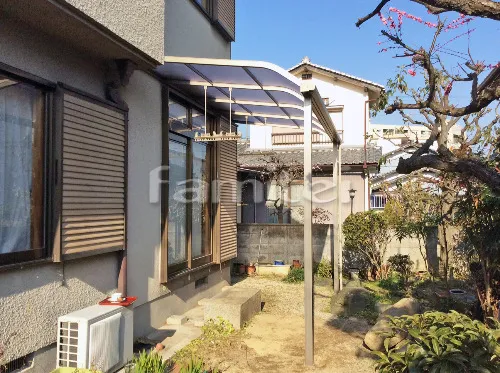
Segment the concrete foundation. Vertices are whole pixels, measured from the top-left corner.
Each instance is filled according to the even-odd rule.
[[[252,263],[272,263],[276,260],[284,260],[285,264],[292,264],[294,260],[298,259],[302,264],[304,260],[304,229],[303,225],[288,224],[238,224],[238,256],[237,261],[245,264]],[[318,224],[313,226],[313,253],[315,262],[319,262],[323,259],[331,260],[333,256],[333,246],[334,242],[333,231],[333,225],[322,225]]]
[[[278,265],[262,264],[258,264],[260,265],[256,265],[256,272],[258,275],[265,276],[274,276],[285,277],[289,274],[290,270],[290,266],[288,265]]]
[[[212,319],[216,319],[220,317],[231,322],[235,329],[241,329],[245,323],[261,310],[261,290],[248,288],[231,288],[216,296],[209,301],[207,305],[204,306],[204,317],[205,321]]]

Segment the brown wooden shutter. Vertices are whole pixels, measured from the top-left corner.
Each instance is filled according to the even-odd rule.
[[[66,91],[63,94],[62,141],[62,188],[61,211],[61,252],[62,256],[76,254],[91,254],[125,249],[126,179],[126,113],[115,108]]]
[[[216,0],[215,3],[214,16],[216,24],[219,28],[223,30],[227,37],[231,41],[235,41],[235,35],[235,0]]]
[[[236,199],[237,167],[237,145],[236,141],[222,141],[218,143],[218,164],[219,186],[219,214],[218,216],[220,225],[219,240],[219,250],[220,263],[237,257],[237,208]],[[229,131],[229,123],[226,119],[221,119],[220,124],[220,129],[224,131]]]

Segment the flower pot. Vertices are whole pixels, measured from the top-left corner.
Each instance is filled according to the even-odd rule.
[[[251,265],[247,266],[247,274],[250,275],[254,274],[256,272],[256,268],[255,265]]]
[[[246,266],[244,264],[240,264],[239,269],[239,274],[243,274],[242,275],[246,273]]]
[[[301,268],[300,260],[293,260],[293,267],[296,268]]]

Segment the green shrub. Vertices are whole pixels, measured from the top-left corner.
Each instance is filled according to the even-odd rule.
[[[472,320],[465,315],[452,311],[451,313],[429,312],[422,315],[406,316],[390,319],[392,333],[388,333],[385,343],[386,352],[372,352],[377,355],[376,371],[382,373],[404,373],[421,372],[443,373],[447,372],[454,373],[482,372],[487,373],[500,373],[500,322],[491,319],[491,328],[479,321]],[[398,345],[398,349],[392,350],[388,349],[390,338],[397,333],[407,333],[407,338]]]
[[[333,271],[332,268],[331,262],[325,259],[322,259],[317,265],[315,271],[315,272],[319,277],[326,278],[332,278]]]
[[[219,316],[216,320],[212,319],[208,320],[202,327],[202,338],[209,341],[213,341],[218,339],[222,339],[232,334],[235,330],[232,324],[227,320]]]
[[[185,366],[181,367],[180,371],[178,372],[183,373],[216,373],[219,371],[215,370],[206,369],[205,364],[202,360],[198,359],[192,358]]]
[[[153,351],[154,352],[149,353],[143,350],[138,357],[134,357],[133,362],[134,367],[133,369],[133,373],[165,373],[168,366],[167,362],[164,362],[159,354]]]
[[[407,282],[412,272],[412,269],[414,264],[411,260],[409,255],[396,254],[392,256],[387,260],[390,265],[392,270],[398,273],[402,278],[405,283]]]
[[[202,351],[206,350],[207,348],[212,349],[218,349],[225,348],[231,335],[235,332],[233,325],[228,321],[219,316],[217,319],[210,319],[202,326],[202,335],[189,343],[188,345],[176,352],[172,358],[172,361],[182,366],[188,366],[192,361],[194,356],[200,356]]]
[[[396,276],[391,276],[386,279],[382,279],[378,281],[378,285],[382,288],[390,292],[391,293],[396,294],[400,293],[405,289],[405,285],[403,281],[400,277]]]
[[[284,279],[283,281],[290,283],[296,283],[303,282],[304,280],[304,269],[302,268],[292,268]]]

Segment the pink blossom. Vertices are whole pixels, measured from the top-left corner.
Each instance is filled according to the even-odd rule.
[[[408,69],[408,71],[407,71],[409,75],[414,76],[416,76],[416,71],[413,69]]]
[[[444,95],[447,96],[451,93],[453,86],[453,82],[454,81],[450,82],[447,86],[445,90]]]

